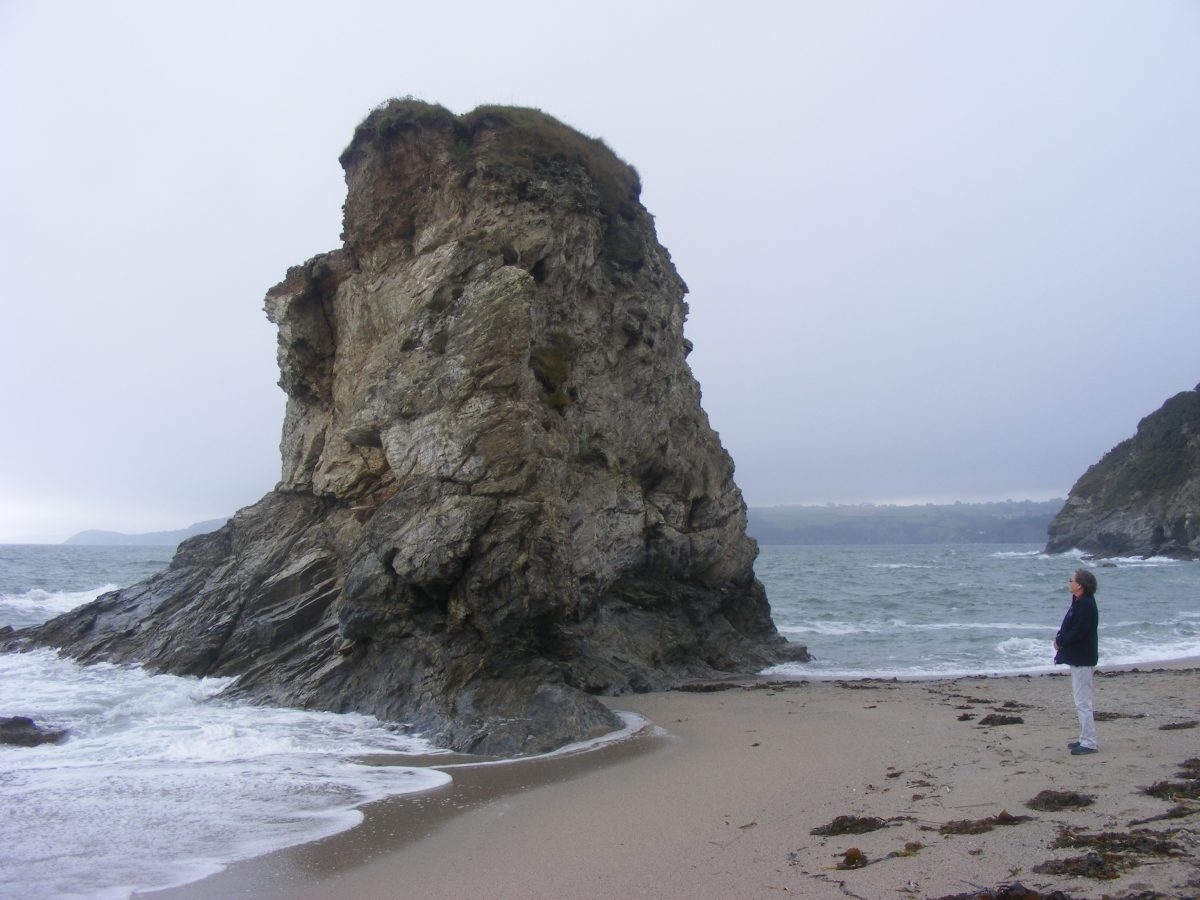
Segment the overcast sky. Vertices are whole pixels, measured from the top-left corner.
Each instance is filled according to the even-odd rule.
[[[88,527],[140,533],[226,515],[259,499],[277,481],[284,394],[276,385],[275,337],[261,300],[291,265],[338,246],[344,183],[337,159],[359,121],[381,100],[410,94],[462,113],[487,102],[537,107],[606,143],[641,172],[644,202],[689,289],[691,360],[711,422],[736,462],[736,477],[750,505],[1062,498],[1078,476],[1169,397],[1200,382],[1200,2],[843,2],[482,2],[0,2],[0,266],[0,542],[57,541]]]

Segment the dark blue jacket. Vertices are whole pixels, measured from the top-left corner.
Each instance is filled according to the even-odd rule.
[[[1094,597],[1088,593],[1072,599],[1072,603],[1063,620],[1056,637],[1058,648],[1055,658],[1055,663],[1066,664],[1074,666],[1095,666],[1098,661],[1098,610]]]

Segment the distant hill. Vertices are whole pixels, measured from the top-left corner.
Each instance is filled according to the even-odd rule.
[[[111,531],[89,530],[78,533],[67,539],[64,543],[69,545],[116,546],[174,546],[189,537],[213,531],[225,524],[227,517],[196,523],[184,529],[138,534],[127,534]]]
[[[763,544],[799,544],[1014,543],[1043,544],[1051,521],[1063,506],[1063,499],[1046,501],[1012,501],[989,503],[957,503],[949,505],[842,505],[757,507],[749,509],[747,533]]]

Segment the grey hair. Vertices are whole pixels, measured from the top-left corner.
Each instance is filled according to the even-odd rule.
[[[1085,569],[1077,569],[1074,574],[1074,579],[1079,586],[1083,588],[1085,593],[1093,595],[1098,591],[1098,584],[1096,576],[1089,570]]]

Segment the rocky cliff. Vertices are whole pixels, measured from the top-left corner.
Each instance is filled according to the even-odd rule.
[[[1167,556],[1186,559],[1200,558],[1200,386],[1170,398],[1161,408],[1141,421],[1134,436],[1117,445],[1075,483],[1064,506],[1049,526],[1048,552],[1056,553],[1078,548],[1099,556]]]
[[[217,531],[184,542],[167,571],[23,634],[20,642],[55,645],[81,660],[137,661],[160,671],[238,677],[230,693],[263,702],[367,713],[402,722],[455,749],[508,754],[543,750],[614,727],[613,717],[594,695],[665,688],[690,678],[749,671],[805,653],[778,636],[753,566],[758,546],[745,535],[746,513],[730,460],[701,410],[699,389],[686,362],[684,286],[639,199],[639,176],[604,146],[531,109],[482,108],[464,116],[411,100],[389,102],[363,121],[341,159],[348,183],[342,247],[294,268],[266,295],[267,316],[278,326],[280,382],[288,395],[279,486]]]

